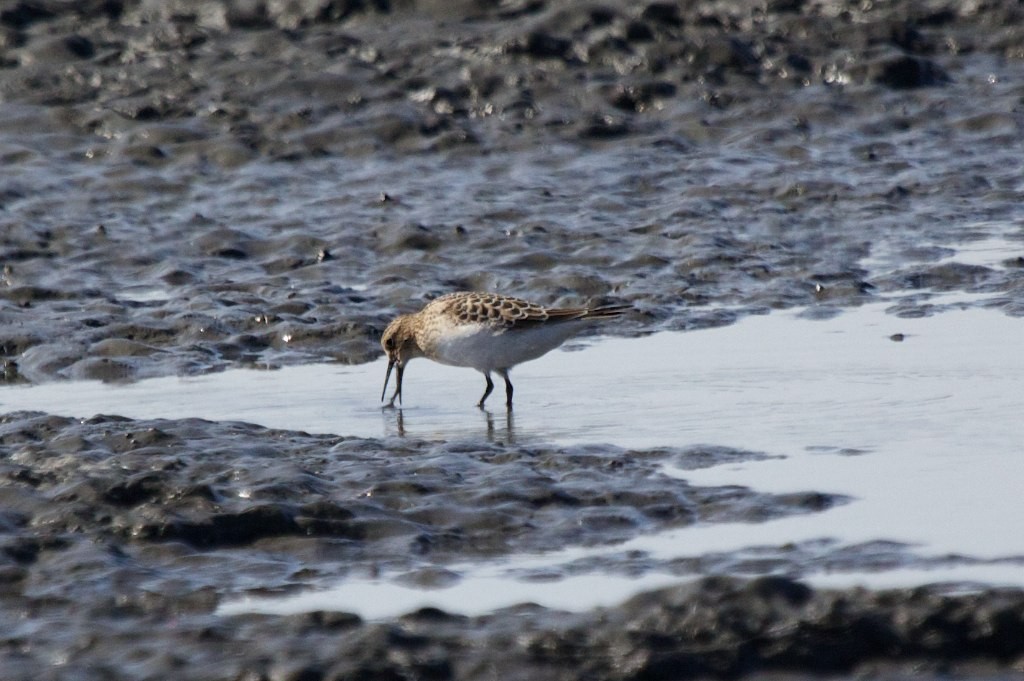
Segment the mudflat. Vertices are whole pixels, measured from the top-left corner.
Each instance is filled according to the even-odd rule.
[[[1023,314],[1024,9],[1018,3],[618,2],[187,2],[23,0],[0,7],[0,350],[6,384],[111,382],[329,361],[357,365],[380,357],[379,334],[393,316],[451,290],[498,290],[552,305],[631,303],[636,310],[605,332],[632,338],[663,330],[699,331],[788,307],[822,317],[897,295],[896,318],[939,314],[932,293],[992,294],[978,305],[1015,318]],[[856,500],[822,491],[775,495],[737,486],[699,486],[658,474],[664,464],[724,466],[764,454],[680,440],[660,448],[543,445],[482,437],[367,438],[190,418],[145,420],[98,414],[85,402],[75,418],[23,410],[4,393],[0,433],[0,673],[5,679],[694,678],[874,674],[1009,678],[1024,660],[1024,595],[1013,589],[816,590],[798,582],[803,553],[785,564],[699,558],[678,569],[714,576],[580,614],[524,605],[472,618],[431,609],[381,621],[330,611],[294,615],[218,614],[220,604],[244,596],[296,593],[396,569],[425,589],[459,580],[453,564],[623,541],[648,533],[697,524],[752,522],[822,512]],[[972,244],[988,250],[980,262],[951,256]],[[879,546],[845,556],[853,564],[879,559]],[[607,571],[642,570],[642,557],[625,558]]]

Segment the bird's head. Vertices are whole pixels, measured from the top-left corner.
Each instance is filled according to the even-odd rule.
[[[401,403],[402,378],[405,366],[411,359],[424,355],[415,338],[415,330],[412,315],[403,315],[392,321],[385,330],[381,339],[381,345],[388,359],[388,363],[384,387],[382,395],[383,402],[392,370],[396,369],[396,392],[392,399],[392,405],[396,396]]]

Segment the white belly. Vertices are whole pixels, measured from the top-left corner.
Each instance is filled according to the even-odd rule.
[[[520,330],[496,329],[483,325],[465,325],[449,327],[437,337],[432,352],[428,355],[431,359],[447,365],[469,367],[482,371],[511,368],[516,365],[539,357],[560,345],[577,330],[578,325],[570,322],[551,325],[542,325]]]

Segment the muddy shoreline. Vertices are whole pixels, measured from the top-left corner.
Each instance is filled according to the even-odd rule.
[[[507,290],[549,304],[632,302],[638,311],[617,333],[704,328],[773,309],[811,305],[834,311],[887,293],[938,290],[999,291],[1006,313],[1022,315],[1019,255],[1009,253],[1005,269],[943,262],[953,241],[986,237],[993,226],[1019,219],[1020,83],[1020,8],[1009,0],[960,13],[941,3],[896,3],[889,8],[825,7],[803,2],[621,5],[557,3],[422,5],[398,3],[388,13],[360,3],[207,3],[39,2],[22,2],[2,14],[0,155],[11,169],[0,186],[3,262],[0,346],[7,381],[63,378],[117,380],[326,359],[360,363],[378,356],[377,337],[392,315],[452,289]]]
[[[991,293],[982,304],[1014,317],[1024,315],[1021,160],[1024,149],[1024,9],[1010,0],[979,3],[653,2],[190,2],[22,0],[0,9],[0,353],[3,382],[116,381],[328,360],[362,364],[379,356],[378,335],[393,314],[455,289],[504,290],[548,304],[632,303],[636,311],[609,332],[627,336],[726,325],[743,316],[802,306],[816,318],[899,293],[893,316],[940,315],[933,292]],[[722,466],[763,454],[693,443],[651,450],[318,435],[197,419],[134,420],[93,413],[85,403],[77,419],[11,409],[0,424],[0,674],[4,679],[705,678],[790,678],[863,676],[1005,678],[1021,672],[1024,594],[1015,589],[931,587],[880,592],[813,590],[797,582],[811,559],[844,568],[908,566],[915,559],[900,547],[867,544],[842,551],[785,546],[760,561],[729,555],[695,557],[677,573],[719,575],[587,613],[564,613],[526,604],[477,618],[427,609],[381,623],[339,611],[287,616],[214,614],[230,598],[320,589],[346,577],[401,570],[424,588],[458,578],[447,565],[573,545],[612,545],[645,533],[696,523],[750,522],[822,511],[854,500],[813,490],[774,496],[742,487],[700,487],[657,474],[659,464]],[[989,240],[1009,246],[997,265],[952,260],[958,245]],[[650,570],[641,557],[626,556],[606,571]]]
[[[1024,652],[1018,632],[1024,617],[1024,598],[1019,590],[923,588],[884,592],[815,590],[786,578],[752,580],[716,578],[637,596],[621,605],[573,615],[526,604],[480,617],[466,617],[430,608],[390,621],[366,621],[354,614],[329,610],[296,615],[216,615],[217,607],[231,597],[281,595],[329,586],[346,577],[405,570],[405,582],[432,589],[461,577],[445,565],[593,543],[614,544],[641,533],[700,522],[762,522],[782,515],[818,512],[849,500],[816,493],[767,496],[741,488],[697,488],[652,472],[666,458],[690,467],[733,464],[758,454],[720,449],[628,451],[599,446],[555,449],[358,439],[269,430],[252,425],[194,420],[140,422],[110,416],[83,420],[17,413],[3,418],[0,442],[11,454],[3,464],[2,618],[11,624],[3,636],[5,678],[158,678],[172,672],[199,679],[270,678],[348,678],[369,674],[440,678],[580,678],[662,678],[730,677],[759,673],[842,674],[854,671],[986,675],[1018,668]],[[672,565],[684,580],[695,572],[800,572],[806,559],[829,560],[834,569],[912,565],[897,545],[836,548],[791,547],[755,560],[713,555]],[[620,556],[576,569],[641,572],[653,567],[641,556]]]

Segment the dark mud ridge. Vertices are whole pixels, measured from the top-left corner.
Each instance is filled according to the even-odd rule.
[[[388,622],[369,623],[346,613],[320,612],[285,617],[252,615],[220,619],[196,611],[193,603],[142,607],[127,599],[96,614],[88,631],[79,631],[67,648],[49,649],[38,640],[6,636],[5,678],[144,679],[279,679],[291,681],[326,679],[571,679],[835,678],[850,675],[916,679],[967,678],[1009,679],[1020,673],[1024,651],[1020,630],[1024,622],[1024,599],[1019,592],[950,597],[923,589],[877,593],[817,591],[785,578],[734,579],[709,577],[694,584],[642,594],[618,607],[575,616],[526,605],[477,618],[459,617],[428,608]],[[32,654],[57,658],[41,667]],[[58,623],[76,631],[74,619]]]
[[[612,545],[643,533],[699,522],[751,522],[827,508],[845,500],[815,493],[771,496],[740,488],[696,488],[657,472],[666,460],[686,466],[718,465],[759,455],[720,448],[630,451],[609,447],[554,448],[353,439],[198,420],[137,422],[108,416],[82,421],[23,412],[5,416],[0,425],[0,663],[4,679],[291,679],[662,678],[731,677],[762,672],[839,673],[872,668],[1007,671],[1024,656],[1024,594],[1010,591],[952,595],[926,589],[897,592],[816,592],[789,579],[713,579],[635,597],[621,606],[573,615],[526,604],[474,619],[429,609],[379,623],[336,611],[284,616],[214,614],[219,603],[244,595],[285,594],[332,585],[348,577],[404,570],[407,582],[426,587],[457,578],[445,565],[576,545]],[[793,546],[745,564],[736,556],[698,557],[675,566],[681,575],[728,569],[798,573],[807,556]],[[640,555],[570,569],[641,571],[652,566]],[[839,568],[878,559],[865,552],[828,557]]]

